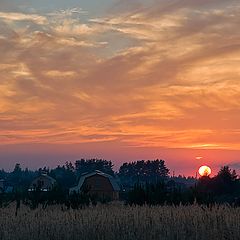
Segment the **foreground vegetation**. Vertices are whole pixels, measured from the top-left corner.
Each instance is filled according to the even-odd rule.
[[[240,208],[234,208],[225,205],[209,207],[196,205],[188,206],[155,206],[151,207],[147,206],[125,206],[118,203],[109,205],[99,205],[95,207],[90,207],[77,210],[66,210],[60,205],[51,206],[46,209],[39,208],[32,210],[24,206],[20,210],[17,216],[15,216],[15,206],[10,206],[0,209],[0,239],[3,240],[35,240],[40,239],[65,240],[69,239],[73,240],[78,239],[112,240],[139,239],[156,239],[169,240],[173,239],[188,240],[195,239],[199,240],[204,239],[219,240],[224,239],[239,240],[240,232]]]
[[[179,240],[224,239],[235,240],[240,239],[240,179],[236,172],[227,166],[221,168],[217,175],[213,177],[204,176],[199,179],[187,179],[183,183],[180,178],[169,177],[168,170],[162,160],[133,162],[129,164],[124,164],[116,176],[121,187],[120,196],[121,203],[109,203],[107,199],[103,199],[88,193],[89,189],[81,189],[81,193],[69,195],[68,190],[71,185],[77,183],[77,178],[81,176],[81,172],[91,169],[99,169],[102,165],[107,172],[111,170],[111,162],[100,160],[76,161],[75,169],[71,164],[47,172],[56,178],[58,183],[50,192],[44,192],[39,188],[29,193],[28,187],[32,178],[41,172],[22,171],[18,164],[12,173],[0,172],[3,179],[2,183],[6,183],[0,190],[0,240],[36,240],[40,239],[59,240],[77,239],[86,240],[116,240],[135,239],[140,240],[144,239]],[[8,191],[8,184],[12,187],[12,191]],[[154,171],[159,168],[162,171]]]

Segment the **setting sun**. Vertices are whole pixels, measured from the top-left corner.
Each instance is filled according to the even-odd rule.
[[[221,240],[227,238],[240,240],[240,156],[240,41],[240,0],[50,0],[0,0],[0,235],[0,240],[29,239],[39,240],[78,239],[80,235],[85,240],[153,239],[197,239]]]
[[[198,171],[201,177],[202,176],[209,176],[211,173],[212,172],[210,167],[206,166],[201,166]]]

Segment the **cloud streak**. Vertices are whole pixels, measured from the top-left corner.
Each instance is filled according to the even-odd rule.
[[[87,14],[80,9],[76,9],[44,14],[34,13],[0,12],[0,48],[2,56],[0,62],[0,139],[3,144],[36,143],[60,144],[102,142],[117,142],[129,147],[199,148],[206,149],[240,149],[238,124],[240,120],[239,107],[240,92],[239,81],[240,48],[238,27],[240,7],[235,1],[191,1],[155,1],[151,5],[137,4],[138,8],[130,11],[122,7],[120,13],[109,13],[105,16],[82,20],[80,14]]]
[[[13,12],[0,12],[0,18],[6,21],[31,21],[38,24],[42,24],[46,23],[46,17],[35,14],[28,14]]]

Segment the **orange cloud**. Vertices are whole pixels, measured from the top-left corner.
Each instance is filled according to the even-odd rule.
[[[78,9],[46,14],[0,13],[0,49],[1,53],[0,66],[0,139],[3,144],[30,143],[59,143],[64,144],[100,142],[115,142],[131,147],[149,147],[204,149],[240,149],[239,140],[239,124],[240,118],[239,55],[240,51],[238,26],[240,9],[233,1],[229,1],[227,8],[224,1],[188,1],[156,1],[152,6],[139,5],[139,9],[132,11],[124,11],[82,22],[77,16],[83,12]],[[17,25],[15,21],[29,21],[28,26]]]
[[[38,24],[42,24],[46,23],[46,17],[35,14],[28,14],[13,12],[0,12],[0,19],[2,19],[6,21],[27,21],[31,21]]]

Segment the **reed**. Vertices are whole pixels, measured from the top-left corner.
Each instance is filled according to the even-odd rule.
[[[211,208],[196,205],[190,206],[156,206],[152,207],[146,206],[126,206],[119,204],[103,205],[77,210],[68,210],[64,209],[60,206],[52,206],[45,209],[40,208],[32,210],[24,206],[20,208],[17,216],[15,216],[15,205],[0,209],[0,240],[36,240],[40,239],[63,240],[121,240],[141,240],[145,239],[168,240],[190,240],[194,239],[199,240],[219,240],[223,239],[236,240],[240,239],[240,208],[233,208],[229,206],[215,206]]]

